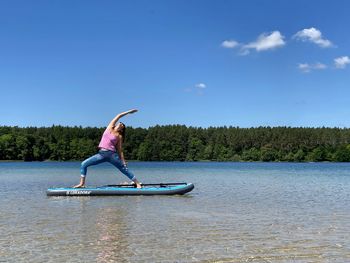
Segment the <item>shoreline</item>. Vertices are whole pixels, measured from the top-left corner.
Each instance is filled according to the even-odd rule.
[[[302,162],[303,161],[299,162],[277,161],[268,161],[270,162],[264,161],[236,161],[232,160],[227,161],[209,160],[189,161],[176,161],[178,160],[172,161],[167,161],[161,160],[151,161],[131,160],[126,161],[129,163],[136,162],[146,162],[150,163],[154,162],[175,163],[175,162],[180,163],[304,163],[302,164],[310,163],[308,164],[315,163],[350,163],[350,162],[346,162],[326,161],[314,161],[310,162],[306,161]],[[62,161],[58,160],[48,160],[40,161],[36,160],[32,161],[16,160],[0,160],[0,163],[15,162],[31,163],[34,162],[42,163],[49,162],[55,162],[59,163],[68,162],[82,162],[82,160],[66,160]]]

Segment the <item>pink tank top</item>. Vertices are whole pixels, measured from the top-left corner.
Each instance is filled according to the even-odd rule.
[[[104,132],[102,136],[101,140],[98,147],[101,149],[103,148],[104,149],[116,152],[116,145],[118,141],[118,137],[117,137],[107,128]]]

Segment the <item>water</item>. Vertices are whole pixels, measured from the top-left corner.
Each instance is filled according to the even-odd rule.
[[[231,163],[153,163],[133,162],[128,165],[142,182],[194,182],[195,188],[191,193],[181,196],[72,197],[46,197],[45,190],[50,187],[71,186],[79,182],[79,162],[11,163],[2,162],[0,166],[0,262],[343,262],[350,262],[350,164]],[[114,167],[107,164],[89,168],[87,184],[93,186],[123,182],[127,178],[117,173]]]

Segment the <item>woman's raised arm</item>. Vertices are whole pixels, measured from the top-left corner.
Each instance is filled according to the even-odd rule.
[[[133,109],[125,112],[120,113],[113,118],[110,122],[107,128],[110,129],[112,129],[115,125],[115,123],[119,121],[119,119],[128,114],[130,114],[134,113],[138,111],[137,109]]]

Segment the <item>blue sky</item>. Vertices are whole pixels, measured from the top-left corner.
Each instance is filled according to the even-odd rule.
[[[135,127],[145,127],[169,124],[182,124],[201,127],[230,125],[244,127],[269,126],[350,127],[350,37],[348,33],[350,1],[329,1],[187,1],[0,1],[0,125],[37,126],[65,125],[104,126],[119,112],[132,108],[140,109],[138,113],[125,118],[124,122]]]

